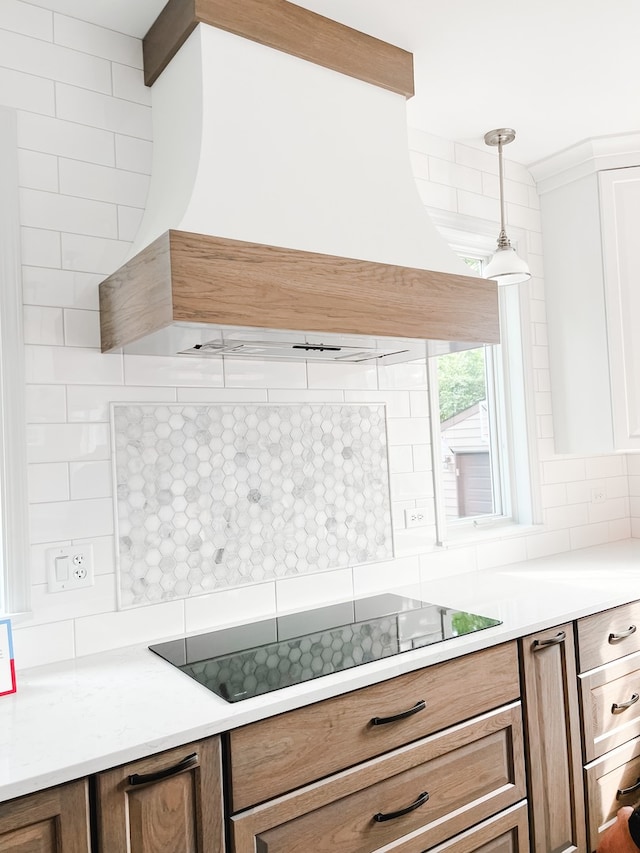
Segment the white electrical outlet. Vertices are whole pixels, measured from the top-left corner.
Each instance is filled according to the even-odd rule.
[[[49,549],[46,552],[46,560],[48,591],[53,593],[92,586],[94,582],[93,559],[92,545],[84,545]]]
[[[413,528],[427,525],[426,510],[421,508],[414,509],[405,509],[405,524],[407,528]]]
[[[604,486],[599,486],[591,488],[591,503],[596,504],[603,504],[606,500],[606,491]]]

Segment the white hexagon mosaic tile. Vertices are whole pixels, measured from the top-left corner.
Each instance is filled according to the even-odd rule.
[[[202,405],[112,404],[120,608],[126,608],[192,596],[250,583],[387,559],[393,557],[385,412],[384,405],[295,405]]]

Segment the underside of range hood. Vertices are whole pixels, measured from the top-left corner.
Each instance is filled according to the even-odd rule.
[[[378,359],[383,363],[407,361],[480,343],[499,342],[497,288],[493,282],[472,277],[319,254],[171,230],[153,242],[99,286],[103,352],[121,348],[130,353],[164,355],[182,354],[308,360],[359,361]]]

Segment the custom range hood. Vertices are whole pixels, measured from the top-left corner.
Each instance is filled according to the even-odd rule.
[[[392,363],[499,339],[496,283],[472,277],[433,226],[419,198],[409,159],[405,102],[413,93],[412,54],[282,0],[170,0],[144,40],[146,82],[152,86],[154,150],[151,182],[145,213],[131,254],[123,266],[100,285],[102,349],[144,354],[236,356]]]

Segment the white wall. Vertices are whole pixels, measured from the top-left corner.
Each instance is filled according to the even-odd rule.
[[[151,156],[149,94],[142,82],[140,41],[14,0],[0,3],[0,104],[18,108],[25,340],[33,614],[15,624],[16,663],[19,668],[199,628],[330,598],[376,590],[391,582],[419,583],[437,575],[473,570],[628,537],[631,531],[626,457],[562,458],[554,456],[548,368],[538,198],[527,170],[507,161],[508,222],[526,233],[528,257],[534,272],[531,306],[537,436],[544,512],[544,528],[501,541],[493,539],[445,552],[432,550],[434,527],[405,530],[402,509],[421,505],[433,519],[425,365],[416,364],[387,367],[287,364],[234,361],[215,367],[208,361],[99,354],[97,283],[120,264],[137,230],[145,200]],[[330,574],[291,578],[208,596],[121,612],[115,610],[114,550],[108,403],[114,401],[380,401],[387,404],[396,559],[390,562],[337,570]],[[498,187],[496,158],[490,154],[416,132],[411,137],[415,175],[424,201],[429,207],[496,222]],[[45,582],[45,549],[69,541],[93,543],[97,581],[91,589],[48,595]],[[640,533],[640,467],[633,461],[631,473],[634,534]],[[605,483],[607,502],[591,504],[591,490]]]

